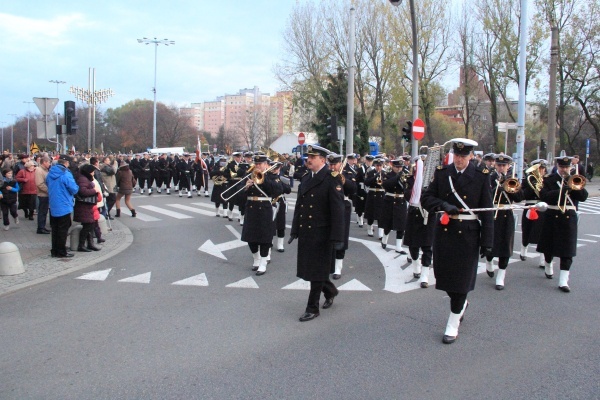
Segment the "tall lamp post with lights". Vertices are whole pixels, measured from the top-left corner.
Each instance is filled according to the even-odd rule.
[[[58,100],[59,96],[59,85],[62,84],[66,84],[66,82],[65,81],[57,80],[51,80],[48,82],[52,83],[56,83],[57,87],[57,95],[56,97]],[[57,110],[57,116],[56,114],[57,121],[57,125],[59,125],[59,114]]]
[[[7,122],[3,121],[0,121],[0,124],[2,124],[1,133],[1,152],[5,151],[4,150],[4,124]]]
[[[145,37],[141,39],[137,39],[138,43],[146,44],[147,45],[151,43],[155,45],[155,57],[154,80],[154,84],[153,91],[154,95],[153,118],[153,148],[157,148],[156,137],[156,116],[157,112],[156,89],[157,63],[157,49],[159,44],[162,44],[166,46],[173,45],[176,43],[171,40],[166,39],[158,40],[157,38],[149,39]]]
[[[14,148],[13,144],[14,140],[14,125],[16,124],[16,120],[17,114],[7,114],[14,117],[14,121],[11,127],[11,154],[14,154]]]

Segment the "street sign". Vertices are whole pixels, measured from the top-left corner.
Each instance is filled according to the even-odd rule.
[[[413,133],[413,137],[417,140],[422,140],[425,134],[425,125],[423,121],[419,118],[418,118],[413,121],[412,131]]]
[[[590,138],[586,139],[586,158],[589,157],[590,151],[590,139],[588,139]]]
[[[303,145],[305,143],[306,137],[304,133],[302,132],[301,131],[298,135],[298,144]]]
[[[37,121],[37,139],[56,139],[56,122],[52,120],[47,121]]]
[[[34,97],[33,99],[41,114],[44,115],[50,115],[56,106],[59,100],[58,98],[40,98]]]

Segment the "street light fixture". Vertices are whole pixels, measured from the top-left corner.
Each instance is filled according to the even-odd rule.
[[[27,125],[27,142],[26,144],[27,148],[27,152],[31,151],[30,150],[30,106],[28,106]],[[27,101],[23,101],[23,103],[32,104],[34,104],[34,102]]]
[[[162,44],[166,46],[173,45],[176,43],[171,40],[166,39],[158,40],[157,38],[149,39],[145,37],[141,39],[137,39],[138,43],[142,43],[147,45],[151,43],[155,45],[155,57],[154,80],[154,84],[153,91],[154,95],[153,118],[153,148],[157,148],[156,137],[156,116],[157,112],[156,91],[157,62],[157,49],[159,44]]]
[[[7,122],[3,121],[0,121],[0,124],[2,124],[1,131],[2,138],[1,141],[1,150],[3,153],[4,149],[4,124]]]
[[[56,97],[58,100],[59,96],[59,84],[66,84],[66,82],[65,81],[55,80],[51,80],[48,82],[52,83],[56,83],[57,87],[57,95]],[[59,125],[58,112],[57,113],[57,125]]]
[[[14,121],[11,127],[11,154],[14,154],[13,140],[14,138],[14,125],[16,124],[16,120],[17,114],[7,114],[14,117]]]

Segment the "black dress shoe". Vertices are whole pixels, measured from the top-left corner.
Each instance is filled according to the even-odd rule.
[[[421,288],[428,288],[429,286],[428,282],[421,282],[420,285]]]
[[[503,290],[504,288],[504,286],[502,285],[496,285],[496,289],[499,290]]]
[[[526,257],[521,255],[520,257],[521,261],[526,261]]]
[[[286,250],[283,249],[277,249],[278,252],[282,253]]]
[[[569,293],[570,291],[570,290],[569,286],[559,286],[559,289],[564,292]]]
[[[549,279],[553,279],[553,275],[550,275],[545,273],[546,278]]]
[[[40,234],[50,234],[50,232],[49,231],[41,230],[37,230],[37,232],[35,233]]]
[[[341,278],[341,275],[339,274],[333,274],[332,278],[335,280],[337,280]]]
[[[491,272],[486,269],[486,271],[487,275],[491,278],[493,278],[495,274],[493,271]]]
[[[333,305],[334,299],[335,296],[328,299],[326,299],[322,307],[323,309],[327,309],[331,307]]]
[[[94,251],[100,251],[101,249],[92,245],[88,245],[86,248],[89,250]]]
[[[45,228],[43,228],[42,231],[44,231],[46,233],[50,234],[51,232],[52,231]]]
[[[97,241],[97,243],[104,243],[106,240],[102,238],[98,238]]]
[[[257,276],[261,276],[265,274],[267,272],[265,271],[257,271],[256,274]]]
[[[82,252],[90,252],[93,251],[83,246],[79,246],[77,249],[77,251]]]
[[[388,244],[381,243],[382,248],[385,249],[386,249],[387,245]]]
[[[75,257],[74,256],[74,254],[70,253],[66,252],[68,253],[62,253],[52,254],[52,257],[65,258]]]
[[[309,313],[307,312],[303,314],[299,319],[300,322],[303,322],[312,320],[320,315],[319,313]]]
[[[257,266],[253,267],[252,266],[252,271],[257,271],[259,267]]]
[[[444,335],[443,338],[443,343],[445,344],[449,344],[454,343],[457,337],[458,336],[452,336]]]

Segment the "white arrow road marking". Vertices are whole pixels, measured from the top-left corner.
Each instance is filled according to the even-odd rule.
[[[85,274],[74,279],[91,280],[104,281],[108,276],[112,269],[112,268],[104,270],[96,271],[88,273]]]
[[[172,285],[179,285],[200,286],[209,286],[208,281],[206,276],[205,273],[203,273],[198,275],[194,276],[178,281],[172,283]]]
[[[142,274],[120,280],[117,282],[141,283],[149,283],[150,281],[151,276],[151,272],[147,272],[147,273]]]
[[[167,206],[199,214],[207,216],[214,216],[215,212],[206,211],[198,208],[180,204],[167,204]]]
[[[587,234],[585,235],[590,236],[600,238],[600,235],[591,234]]]
[[[138,207],[143,208],[154,212],[172,217],[178,219],[189,219],[194,217],[187,215],[168,210],[159,207],[153,206],[140,206]]]
[[[338,287],[338,290],[355,291],[372,291],[371,289],[358,280],[356,279],[352,279],[352,280]]]
[[[147,214],[137,212],[136,214],[136,218],[142,221],[149,222],[153,222],[160,221],[161,219],[151,216]]]
[[[239,281],[226,285],[226,287],[235,288],[259,288],[259,287],[252,277],[248,277]]]
[[[238,239],[242,238],[241,237],[241,234],[231,225],[226,225],[226,228]]]
[[[282,289],[303,290],[310,290],[310,282],[302,279],[300,279],[288,285],[283,287]]]
[[[210,239],[206,241],[203,245],[198,248],[198,250],[205,252],[214,256],[222,259],[227,260],[226,256],[221,252],[233,249],[247,245],[247,243],[240,241],[241,234],[234,229],[231,225],[226,225],[226,227],[237,239],[231,241],[218,244],[214,244]]]

